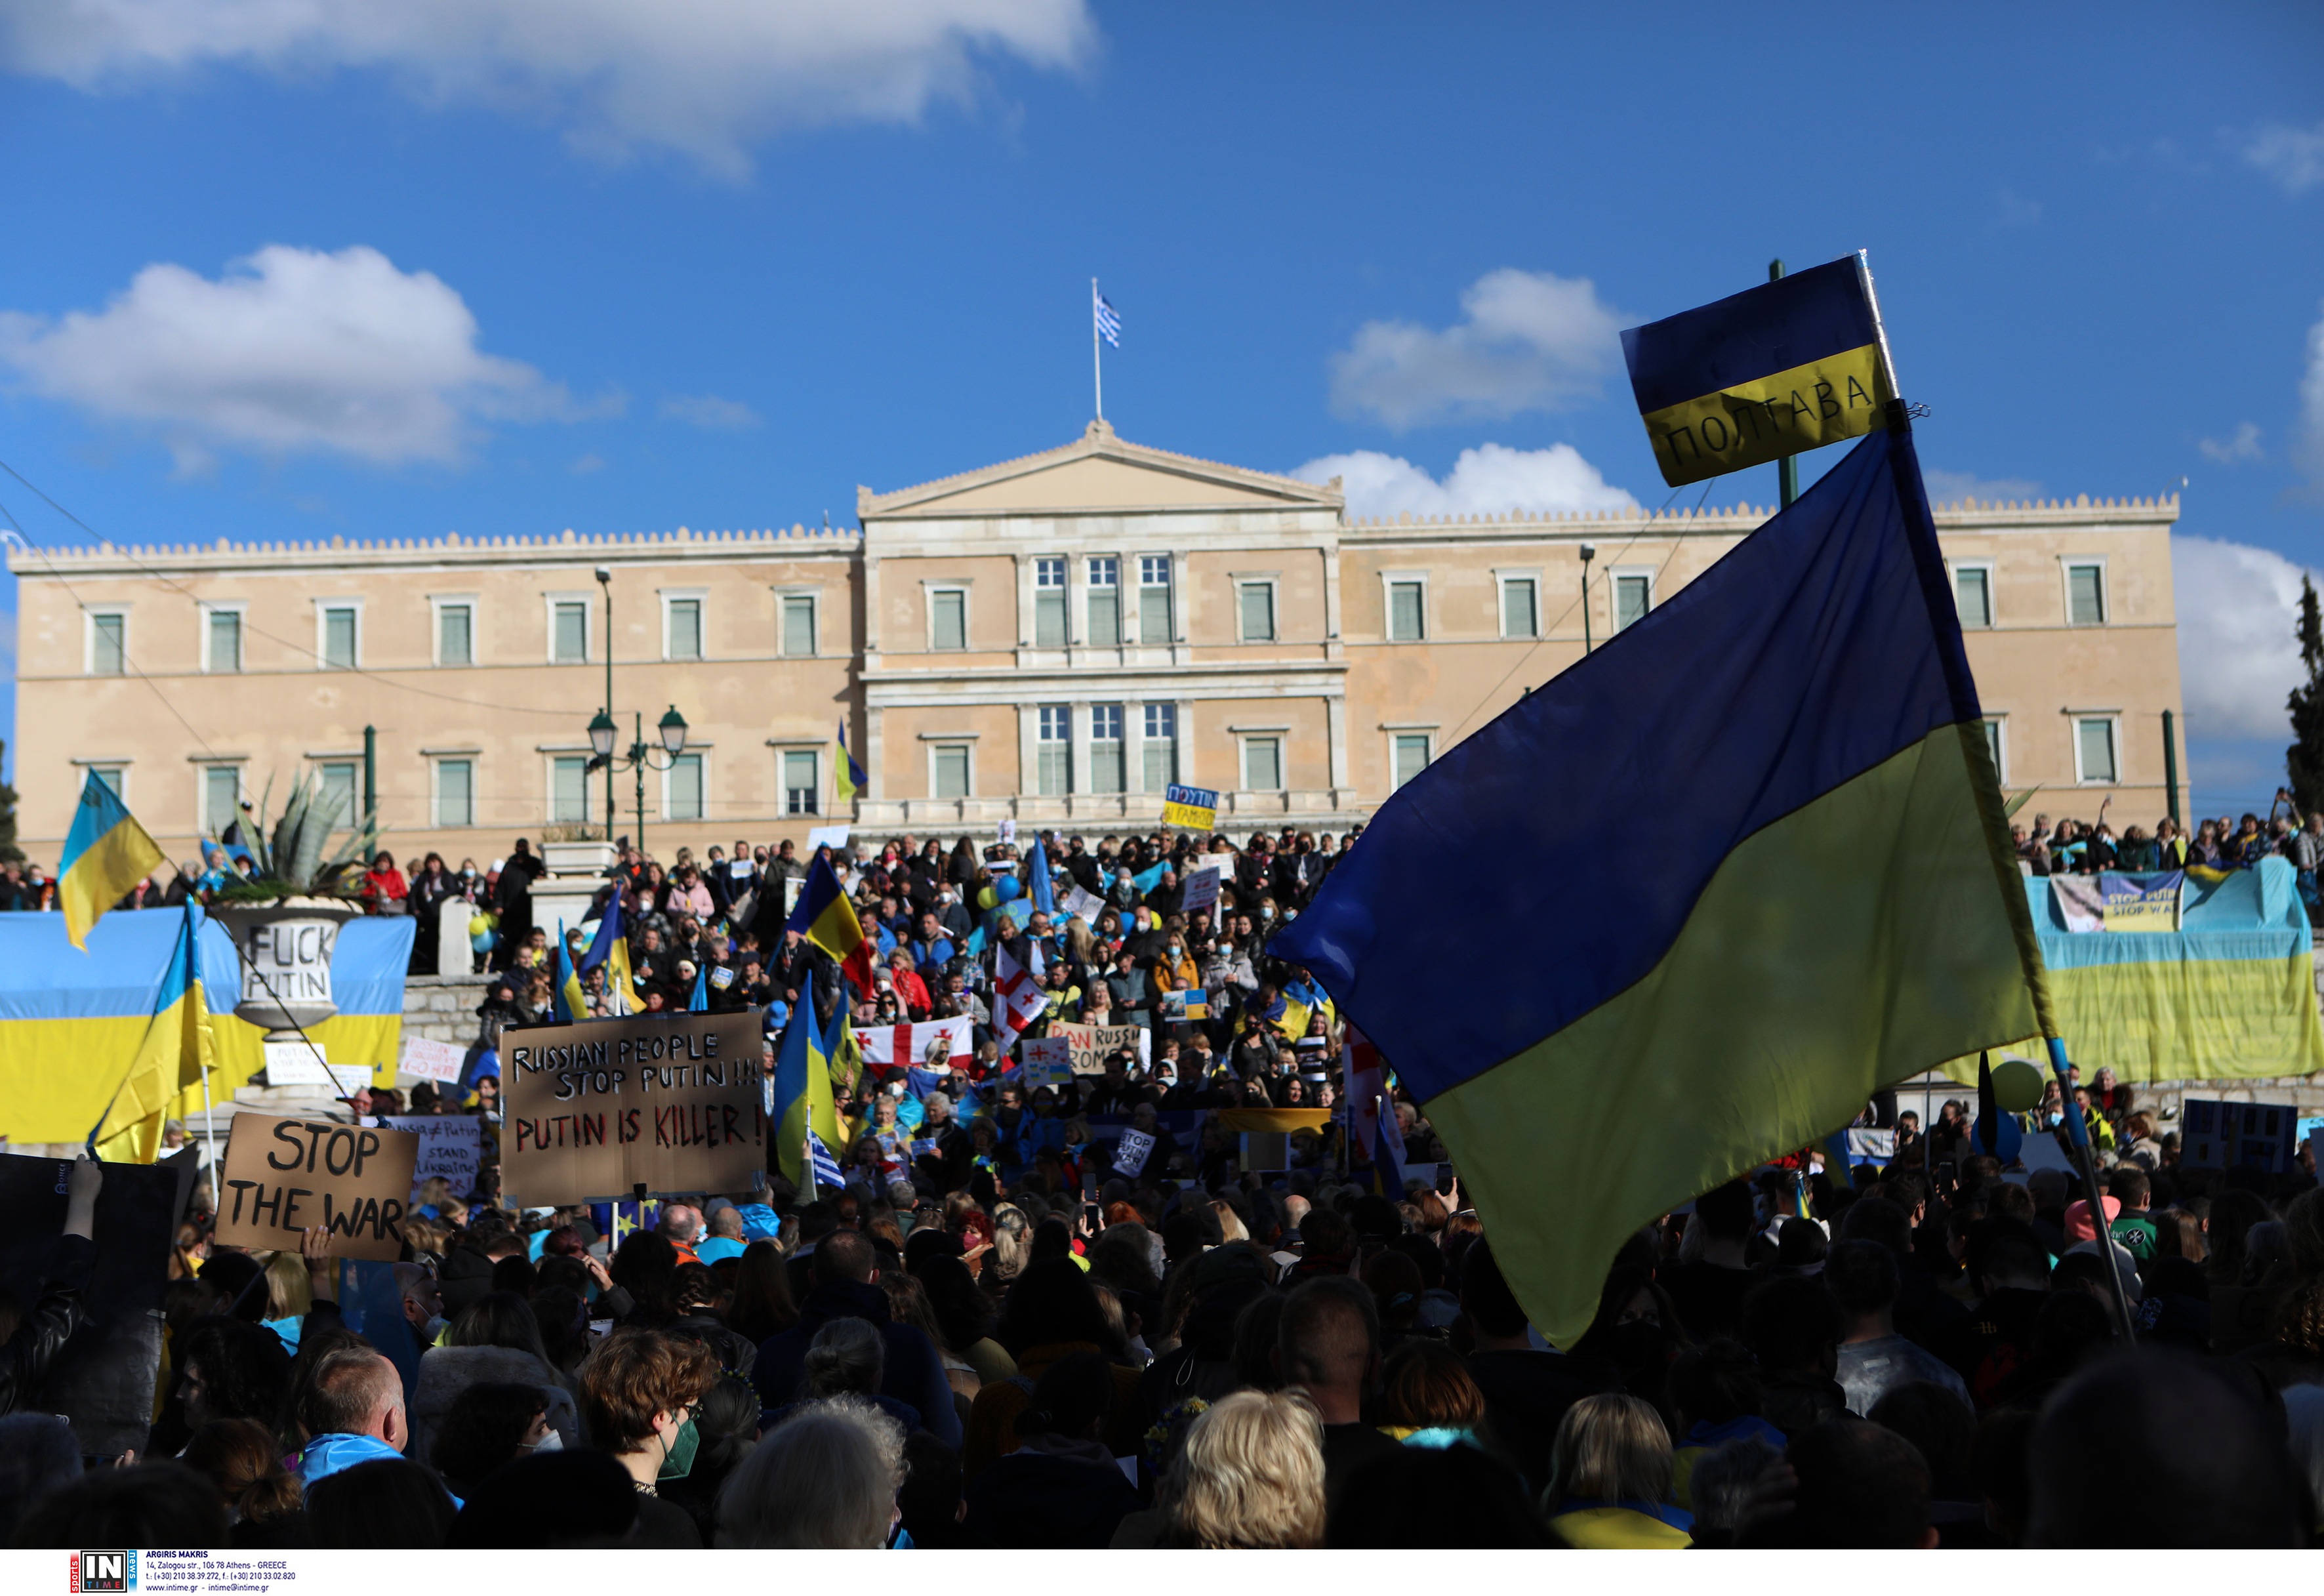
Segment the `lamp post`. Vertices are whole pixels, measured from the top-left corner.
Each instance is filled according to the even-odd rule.
[[[1582,604],[1583,615],[1585,640],[1585,658],[1591,652],[1591,614],[1589,602],[1590,567],[1596,551],[1593,544],[1584,542],[1578,547],[1582,567]]]
[[[608,840],[612,838],[612,774],[618,769],[630,769],[635,771],[635,799],[637,820],[637,845],[641,854],[644,851],[644,775],[648,768],[663,772],[674,768],[686,745],[688,725],[673,704],[658,723],[661,758],[657,758],[657,750],[643,741],[641,714],[633,715],[633,740],[622,758],[614,755],[617,724],[607,709],[601,709],[589,724],[588,733],[593,752],[592,767],[603,765],[608,772]]]
[[[603,592],[604,618],[603,649],[605,677],[604,710],[609,713],[613,701],[612,657],[613,634],[610,589],[610,567],[599,567],[593,572]],[[608,758],[606,761],[605,840],[610,845],[613,840],[613,826],[616,810],[613,767]],[[612,745],[610,733],[604,744],[596,744],[594,724],[591,736],[601,758],[609,755]]]

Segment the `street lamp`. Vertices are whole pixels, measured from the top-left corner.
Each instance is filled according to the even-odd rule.
[[[1579,547],[1580,558],[1582,563],[1582,602],[1585,636],[1585,658],[1591,651],[1591,616],[1589,599],[1590,567],[1596,552],[1594,545],[1584,541]]]
[[[610,798],[613,771],[625,768],[635,771],[635,799],[638,849],[643,853],[645,838],[644,774],[650,769],[662,772],[673,769],[685,750],[689,727],[673,704],[657,724],[661,746],[659,751],[643,741],[641,713],[633,715],[633,740],[622,756],[616,758],[613,750],[617,729],[610,712],[602,708],[588,724],[588,735],[594,753],[588,767],[594,769],[602,766],[608,771],[608,837],[611,841],[613,813]]]

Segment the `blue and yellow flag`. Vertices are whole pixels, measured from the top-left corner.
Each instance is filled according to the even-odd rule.
[[[863,769],[848,750],[845,721],[838,723],[838,757],[835,766],[835,789],[837,801],[843,804],[851,803],[861,789],[867,785],[867,779]]]
[[[869,999],[874,992],[873,949],[825,853],[820,851],[808,870],[799,899],[788,920],[786,929],[800,932],[804,939],[838,962],[858,992]]]
[[[578,972],[584,974],[602,964],[606,966],[605,986],[609,1012],[618,1015],[643,1010],[644,1001],[635,989],[622,924],[622,892],[618,886],[611,895],[596,933],[580,962]]]
[[[199,944],[204,911],[189,901],[183,908],[176,938],[155,992],[152,1017],[115,1090],[95,1137],[100,1157],[116,1162],[152,1163],[158,1155],[165,1120],[181,1090],[202,1084],[206,1067],[215,1064],[214,1045],[202,979]],[[80,1062],[89,1067],[101,1067],[106,1061],[90,1057]]]
[[[1691,1197],[1850,1123],[1875,1090],[1947,1060],[2050,1029],[2032,988],[2041,968],[1957,618],[1906,423],[1895,415],[1798,501],[1653,613],[1456,746],[1388,801],[1306,910],[1270,943],[1269,953],[1310,970],[1396,1066],[1447,1145],[1533,1324],[1568,1347],[1591,1323],[1607,1267],[1628,1235]],[[1480,993],[1473,947],[1449,929],[1490,918],[1527,939],[1529,978]],[[1572,838],[1611,835],[1675,805],[1684,819],[1651,850],[1572,849]],[[1503,862],[1455,910],[1441,889],[1442,860],[1489,856]],[[1459,1003],[1413,1002],[1415,990],[1467,992]]]
[[[87,933],[98,918],[168,858],[128,811],[118,796],[92,769],[87,776],[65,844],[57,884],[69,942],[85,952]]]
[[[1894,397],[1868,277],[1858,257],[1851,256],[1802,272],[1668,318],[1623,331],[1621,337],[1634,392],[1666,484],[1675,487],[1858,436],[1885,425],[1886,401]]]
[[[802,1191],[811,1191],[807,1149],[810,1130],[829,1144],[841,1141],[834,1104],[828,1053],[822,1031],[814,1015],[811,995],[803,992],[779,1043],[773,1090],[772,1119],[776,1126],[776,1150],[781,1171]]]
[[[552,992],[553,1017],[558,1023],[569,1023],[591,1018],[586,993],[580,979],[571,962],[566,939],[561,933],[553,938],[556,966]]]

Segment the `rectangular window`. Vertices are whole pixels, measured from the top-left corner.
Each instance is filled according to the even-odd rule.
[[[116,798],[124,798],[125,778],[124,767],[114,766],[94,766],[88,768],[91,774],[114,794]]]
[[[2117,779],[2116,754],[2114,721],[2110,718],[2095,717],[2078,720],[2079,780],[2083,782],[2113,784]]]
[[[702,755],[693,753],[676,755],[666,775],[665,819],[674,821],[698,821],[704,817],[704,778]]]
[[[1141,556],[1140,560],[1140,642],[1146,645],[1169,643],[1173,636],[1172,623],[1171,560],[1169,556]]]
[[[206,669],[213,673],[236,673],[243,669],[242,632],[244,619],[239,612],[228,610],[210,610],[207,616],[207,650]]]
[[[1037,711],[1037,789],[1040,796],[1065,796],[1071,792],[1071,713],[1069,706],[1040,706]]]
[[[124,674],[126,669],[126,615],[121,613],[90,613],[89,620],[89,670],[92,675],[116,676]]]
[[[1965,629],[1987,629],[1993,624],[1989,569],[1979,567],[1957,567],[1953,574],[1959,623]]]
[[[1270,737],[1247,737],[1243,743],[1243,787],[1247,791],[1279,791],[1283,787],[1279,738]]]
[[[553,822],[585,822],[589,818],[587,770],[587,759],[583,756],[558,756],[552,761],[552,785],[549,820]]]
[[[1643,619],[1651,608],[1651,577],[1640,576],[1617,576],[1614,579],[1614,596],[1615,602],[1614,630],[1618,632]]]
[[[1119,561],[1113,557],[1090,558],[1086,567],[1087,595],[1087,642],[1093,646],[1113,646],[1120,643]]]
[[[782,598],[781,644],[783,655],[794,658],[813,658],[817,650],[817,629],[816,603],[814,595],[792,595]]]
[[[217,837],[237,819],[241,773],[236,766],[209,766],[203,769],[203,801],[202,829],[206,835]]]
[[[1246,642],[1275,641],[1276,633],[1275,611],[1275,588],[1273,583],[1254,581],[1240,584],[1239,590],[1240,641]]]
[[[702,601],[697,598],[673,598],[668,601],[666,617],[667,627],[666,657],[673,660],[700,660],[703,656]]]
[[[1034,644],[1040,648],[1056,649],[1066,647],[1067,627],[1066,560],[1044,557],[1034,561],[1035,601]]]
[[[966,592],[961,589],[936,589],[930,592],[933,648],[938,650],[962,650],[966,649]]]
[[[322,612],[322,666],[327,669],[352,669],[357,666],[358,635],[358,610],[352,606],[327,606]]]
[[[1501,631],[1504,638],[1530,638],[1537,635],[1538,628],[1536,582],[1531,578],[1508,578],[1501,584]]]
[[[1178,780],[1176,755],[1176,706],[1173,704],[1148,704],[1144,706],[1142,755],[1144,779],[1142,791],[1157,794]]]
[[[2107,623],[2107,612],[2103,566],[2097,564],[2076,564],[2068,567],[2068,580],[2070,604],[2070,623],[2076,625],[2098,625]]]
[[[1389,640],[1398,641],[1418,641],[1424,639],[1425,584],[1400,581],[1388,584],[1389,613]]]
[[[2002,724],[1997,720],[1986,719],[1983,723],[1991,759],[1997,780],[2006,782],[2006,768],[2004,757],[2005,747]]]
[[[443,827],[466,827],[475,825],[475,791],[473,761],[464,759],[447,759],[437,762],[437,826]]]
[[[438,608],[438,660],[439,665],[447,667],[466,667],[474,664],[473,607],[466,604],[445,604]]]
[[[815,815],[819,813],[819,779],[817,752],[812,751],[785,751],[781,756],[786,813],[795,815]]]
[[[1432,738],[1425,733],[1397,733],[1393,739],[1394,769],[1393,781],[1395,788],[1400,788],[1418,775],[1430,763]]]
[[[587,605],[586,601],[558,601],[552,605],[552,660],[557,663],[582,663],[587,660]]]
[[[333,812],[332,826],[336,829],[351,826],[359,817],[358,765],[352,761],[329,761],[317,767],[323,804]]]
[[[1093,792],[1105,794],[1120,793],[1125,790],[1125,753],[1122,706],[1117,705],[1097,705],[1091,706],[1091,786]]]
[[[937,745],[931,751],[936,798],[964,798],[970,796],[970,748],[967,744]]]

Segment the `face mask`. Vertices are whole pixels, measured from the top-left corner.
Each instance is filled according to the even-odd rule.
[[[1260,917],[1262,920],[1271,920],[1274,917],[1274,910],[1270,908],[1260,910]]]
[[[448,1320],[440,1314],[429,1318],[419,1332],[422,1346],[433,1346],[447,1327]]]
[[[683,1478],[688,1474],[698,1448],[699,1437],[695,1420],[690,1416],[682,1422],[677,1435],[657,1473],[657,1480],[672,1480]]]
[[[529,1450],[535,1454],[555,1452],[562,1450],[561,1437],[556,1431],[550,1430],[541,1441],[533,1444]]]

